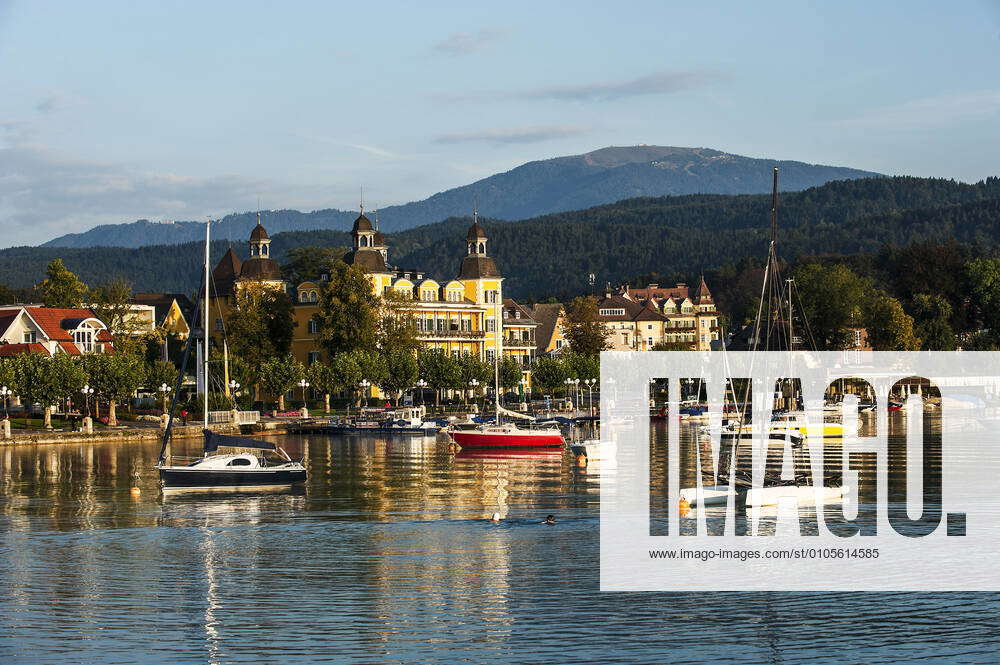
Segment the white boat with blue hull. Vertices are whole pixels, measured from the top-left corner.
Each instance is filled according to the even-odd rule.
[[[183,352],[167,423],[164,430],[157,468],[164,490],[191,489],[245,490],[272,487],[287,487],[306,481],[307,473],[301,461],[294,461],[280,448],[271,442],[236,436],[218,434],[209,430],[209,361],[211,342],[208,332],[210,275],[209,271],[210,221],[206,228],[203,286],[196,309],[198,313]],[[183,379],[195,337],[200,337],[202,346],[199,382],[199,394],[203,396],[203,420],[204,452],[202,457],[184,460],[183,464],[175,464],[169,452],[176,410]],[[193,327],[200,323],[200,331]]]
[[[236,490],[267,487],[283,487],[305,482],[307,475],[305,467],[299,462],[291,460],[283,450],[271,442],[218,434],[206,430],[205,435],[205,456],[183,465],[161,464],[157,466],[164,489],[219,489]]]

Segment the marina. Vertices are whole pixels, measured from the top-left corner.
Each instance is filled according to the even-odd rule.
[[[304,436],[267,437],[305,461],[310,479],[302,487],[273,491],[161,494],[155,469],[158,442],[45,445],[1,449],[0,461],[7,472],[0,488],[0,572],[7,581],[0,592],[1,650],[6,663],[157,662],[187,663],[230,662],[281,654],[281,662],[454,662],[539,663],[592,662],[595,649],[616,655],[610,662],[657,662],[668,652],[673,663],[701,663],[714,658],[735,663],[895,663],[919,660],[919,646],[932,629],[936,653],[950,662],[990,662],[1000,644],[1000,631],[991,618],[999,608],[994,594],[663,594],[599,593],[597,582],[600,474],[615,472],[603,462],[579,467],[570,451],[454,451],[438,437]],[[653,424],[653,527],[664,521],[665,426]],[[177,455],[198,455],[200,440],[177,440]],[[815,641],[839,644],[838,650],[816,654]],[[697,470],[685,460],[680,482],[690,482]],[[164,638],[152,644],[146,637],[151,621]],[[696,440],[696,427],[682,424],[681,436]],[[539,524],[548,513],[557,516],[556,525]],[[273,631],[276,625],[295,625],[295,631]],[[498,525],[486,519],[496,511],[503,517]],[[896,618],[890,631],[883,621],[887,614]],[[256,641],[262,630],[270,635],[265,645]],[[720,622],[719,605],[729,608]],[[679,629],[663,630],[665,620]]]

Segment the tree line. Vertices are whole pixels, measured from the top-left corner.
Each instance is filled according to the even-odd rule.
[[[594,272],[598,284],[621,283],[641,273],[656,272],[669,276],[694,274],[766,255],[770,201],[767,195],[695,195],[630,199],[574,212],[560,213],[514,222],[483,220],[490,237],[489,249],[504,276],[506,294],[519,299],[555,297],[564,300],[589,291],[587,275]],[[882,247],[951,239],[989,249],[1000,240],[1000,179],[994,177],[972,185],[941,179],[899,177],[837,181],[799,192],[783,193],[779,213],[779,238],[783,256],[791,260],[820,253],[877,253]],[[13,248],[0,251],[0,283],[19,290],[38,282],[49,260],[59,257],[85,280],[99,282],[122,276],[141,290],[191,292],[196,288],[202,251],[196,242],[183,245],[135,248]],[[464,233],[470,219],[453,218],[388,236],[392,263],[421,268],[442,279],[455,274],[466,251]],[[340,248],[351,245],[350,235],[343,231],[321,230],[278,233],[272,236],[272,256],[283,263],[294,248],[309,246]],[[220,257],[232,243],[222,240],[211,244],[214,261]]]

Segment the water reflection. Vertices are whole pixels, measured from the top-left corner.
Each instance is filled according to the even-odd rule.
[[[569,454],[454,454],[445,442],[432,437],[407,439],[286,437],[280,443],[293,457],[303,456],[311,476],[299,492],[160,495],[155,469],[156,443],[0,448],[0,575],[0,663],[152,662],[175,663],[335,662],[382,663],[442,662],[553,663],[579,662],[898,663],[933,655],[941,662],[992,662],[999,640],[993,594],[687,594],[600,594],[597,589],[598,463],[581,468]],[[682,479],[689,480],[699,471],[691,460],[682,463]],[[196,440],[176,444],[178,455],[195,453]],[[559,516],[555,526],[538,524],[548,512]],[[493,511],[504,514],[500,525],[485,520]],[[663,462],[661,445],[655,454],[654,475]]]

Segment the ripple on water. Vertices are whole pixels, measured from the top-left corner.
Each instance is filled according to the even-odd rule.
[[[998,604],[993,594],[598,593],[597,470],[580,469],[569,459],[461,460],[433,442],[400,446],[380,440],[284,439],[293,454],[304,453],[312,472],[309,488],[299,494],[161,497],[153,469],[156,445],[10,448],[0,489],[0,663],[251,663],[255,662],[460,663],[805,663],[996,662]],[[484,521],[496,509],[508,515],[500,526]],[[550,511],[560,518],[555,526],[537,524]],[[138,498],[127,491],[136,482],[143,490]]]

